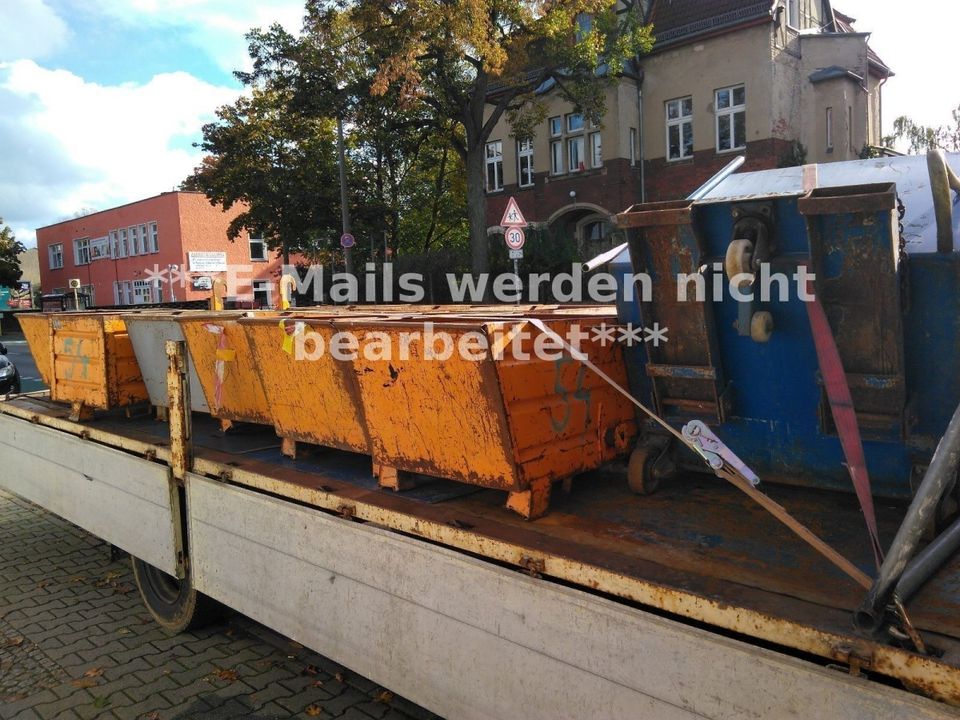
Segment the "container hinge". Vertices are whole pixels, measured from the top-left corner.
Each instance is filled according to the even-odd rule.
[[[540,579],[545,571],[545,561],[542,559],[538,559],[527,556],[523,556],[520,561],[519,565],[529,576]]]
[[[873,661],[872,655],[865,655],[854,649],[847,646],[840,646],[834,649],[834,655],[837,660],[846,664],[850,675],[856,677],[861,675],[861,671],[872,669]]]

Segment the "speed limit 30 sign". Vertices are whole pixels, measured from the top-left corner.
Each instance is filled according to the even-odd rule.
[[[518,227],[508,227],[505,232],[505,241],[508,248],[512,250],[518,250],[522,248],[525,242],[525,236],[523,230]]]

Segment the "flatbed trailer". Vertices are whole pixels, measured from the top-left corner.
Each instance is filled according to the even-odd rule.
[[[402,494],[377,488],[366,457],[329,449],[286,459],[271,428],[242,427],[224,435],[213,418],[180,414],[174,401],[169,424],[117,410],[82,424],[69,420],[70,408],[38,395],[0,402],[0,486],[80,526],[180,581],[180,587],[213,598],[448,718],[780,718],[921,718],[960,717],[960,621],[956,559],[947,564],[910,603],[910,617],[933,651],[927,656],[856,635],[850,617],[863,591],[733,487],[704,475],[683,476],[656,494],[640,498],[628,493],[622,470],[615,467],[575,480],[544,518],[528,522],[501,507],[502,493],[434,478]],[[802,488],[770,487],[769,493],[859,565],[870,565],[858,507],[849,496]],[[889,538],[900,522],[904,507],[882,503],[878,509],[882,536]]]

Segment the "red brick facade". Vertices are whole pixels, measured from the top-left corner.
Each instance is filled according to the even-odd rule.
[[[487,227],[499,225],[509,197],[514,196],[528,223],[546,223],[556,211],[578,204],[596,205],[614,215],[641,200],[640,170],[626,159],[615,159],[605,163],[603,168],[559,176],[551,176],[547,173],[536,173],[534,187],[522,188],[513,183],[487,196]],[[776,168],[792,152],[792,141],[770,138],[748,143],[747,149],[737,152],[719,154],[711,150],[695,152],[693,159],[667,163],[664,157],[646,161],[646,198],[648,202],[684,198],[738,155],[746,155],[746,162],[740,172]],[[576,198],[570,198],[570,191],[576,191]]]
[[[719,154],[712,150],[695,152],[692,159],[672,162],[668,162],[663,157],[646,161],[646,198],[649,202],[680,199],[687,196],[737,156],[745,154],[746,162],[739,172],[753,171],[779,167],[785,157],[789,156],[793,148],[793,142],[781,139],[770,138],[749,143],[744,151]]]
[[[505,186],[503,190],[487,195],[487,227],[499,225],[509,197],[514,196],[528,223],[545,223],[558,209],[579,204],[597,205],[610,213],[617,213],[640,200],[640,170],[638,166],[631,166],[628,159],[615,159],[605,162],[602,168],[552,177],[547,173],[536,173],[533,187],[521,188],[515,184]],[[576,198],[569,197],[571,190],[576,192]]]

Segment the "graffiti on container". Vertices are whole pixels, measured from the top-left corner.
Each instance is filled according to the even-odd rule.
[[[566,429],[569,424],[572,413],[572,403],[577,402],[583,402],[585,406],[585,426],[590,424],[590,390],[584,387],[586,367],[581,363],[574,379],[574,388],[571,390],[565,386],[563,374],[564,367],[574,361],[572,357],[565,355],[554,361],[555,373],[555,385],[554,390],[560,400],[563,410],[563,416],[558,419],[551,414],[551,422],[554,432],[559,433]]]
[[[74,358],[74,362],[69,363],[65,369],[64,375],[67,380],[75,379],[75,373],[78,365],[81,369],[80,375],[77,379],[87,379],[90,361],[90,357],[83,351],[84,340],[70,337],[64,338],[63,349],[64,355]]]

